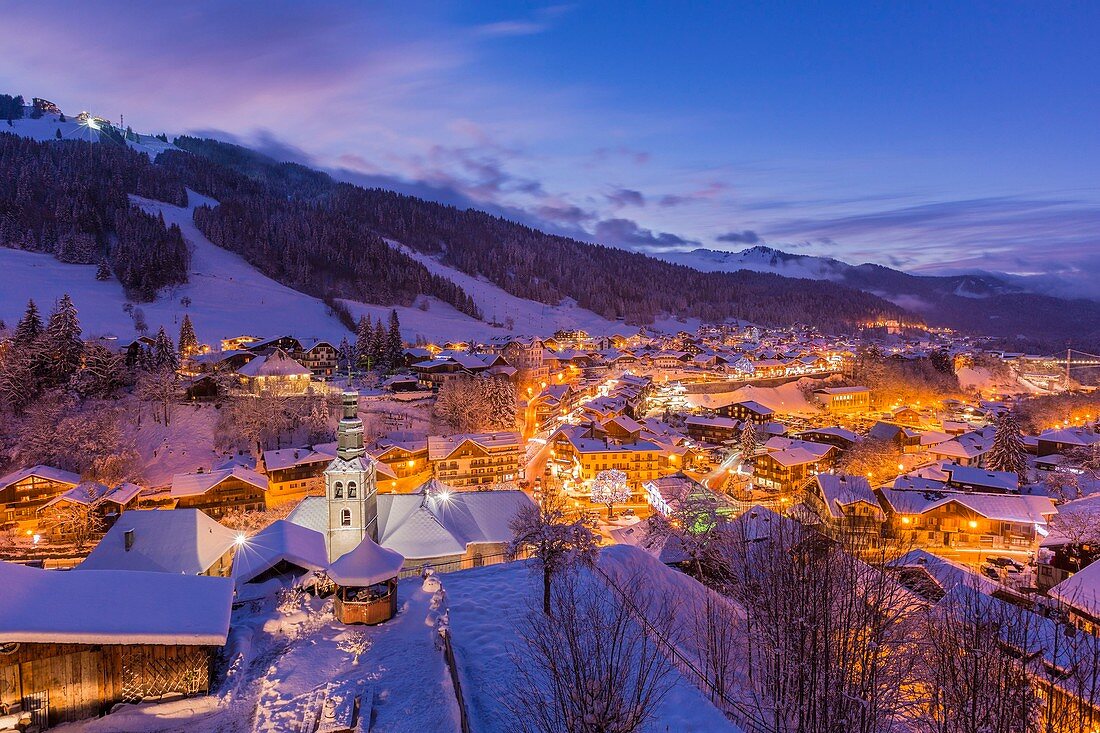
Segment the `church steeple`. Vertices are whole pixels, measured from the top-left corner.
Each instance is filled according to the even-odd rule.
[[[358,416],[358,395],[354,392],[344,392],[343,397],[343,416],[339,423],[337,433],[338,448],[337,453],[338,457],[344,460],[351,460],[365,454],[363,426],[362,420]]]
[[[376,462],[365,452],[362,420],[358,418],[358,395],[354,391],[343,394],[343,415],[337,430],[337,456],[324,471],[329,518],[327,540],[330,560],[334,560],[353,549],[366,537],[378,540],[378,520],[376,490]]]

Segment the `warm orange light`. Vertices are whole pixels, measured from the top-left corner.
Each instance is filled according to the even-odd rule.
[[[912,520],[908,517],[902,517],[901,521],[902,521],[903,524],[910,524]]]
[[[972,520],[968,522],[970,529],[974,529],[978,527],[978,523],[979,522]]]

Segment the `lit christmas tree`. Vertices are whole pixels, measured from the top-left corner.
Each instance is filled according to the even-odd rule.
[[[591,491],[591,499],[594,503],[605,504],[608,508],[608,520],[613,517],[613,504],[625,501],[630,498],[631,492],[627,483],[627,477],[625,473],[617,469],[601,470],[592,482]]]

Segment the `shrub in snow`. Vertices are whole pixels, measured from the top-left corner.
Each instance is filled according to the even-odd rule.
[[[352,655],[352,665],[358,665],[360,656],[368,652],[373,645],[373,642],[366,633],[365,631],[356,629],[348,632],[339,640],[338,645],[341,650]]]

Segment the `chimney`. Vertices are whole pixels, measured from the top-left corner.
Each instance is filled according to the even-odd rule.
[[[124,531],[124,543],[125,551],[130,551],[133,547],[135,536],[135,529],[129,529]]]

